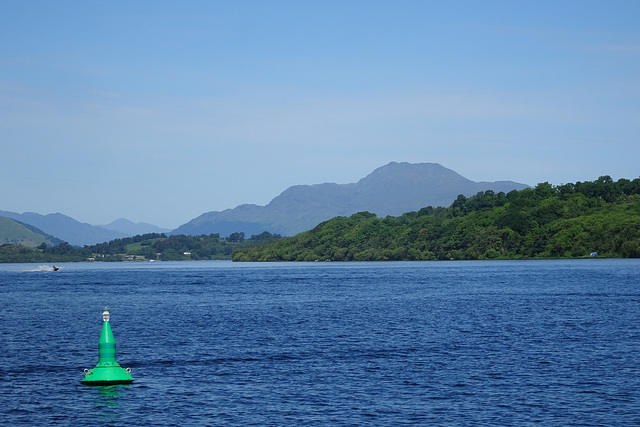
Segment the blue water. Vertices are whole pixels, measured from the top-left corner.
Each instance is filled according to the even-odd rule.
[[[5,425],[367,425],[616,425],[640,425],[640,260],[589,260],[566,261],[244,264],[225,262],[191,262],[132,264],[63,264],[60,272],[40,271],[37,264],[0,264],[0,421]],[[83,369],[96,366],[103,304],[111,306],[111,324],[117,343],[118,363],[131,369],[136,382],[129,386],[83,387]]]

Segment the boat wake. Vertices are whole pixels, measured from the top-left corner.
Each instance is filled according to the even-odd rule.
[[[55,265],[51,266],[44,265],[40,265],[37,269],[31,270],[28,271],[57,271],[61,268],[56,266]]]

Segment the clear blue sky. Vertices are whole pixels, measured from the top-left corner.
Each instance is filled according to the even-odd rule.
[[[243,203],[265,204],[292,184],[353,183],[389,161],[437,162],[475,181],[512,180],[533,185],[545,181],[556,184],[597,179],[600,175],[632,179],[640,176],[640,1],[426,1],[100,1],[0,1],[0,210],[46,213],[59,212],[92,224],[105,224],[121,217],[172,229],[207,211],[229,209]]]

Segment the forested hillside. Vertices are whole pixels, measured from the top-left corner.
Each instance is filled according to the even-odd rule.
[[[428,207],[396,217],[377,218],[374,214],[363,212],[348,217],[336,217],[298,235],[269,242],[261,246],[236,250],[233,255],[233,261],[305,261],[322,260],[345,261],[520,259],[587,257],[593,255],[604,257],[640,257],[640,178],[632,181],[624,179],[615,182],[607,175],[596,180],[556,186],[545,183],[539,184],[534,188],[506,193],[482,192],[469,198],[460,195],[449,208],[436,208]]]

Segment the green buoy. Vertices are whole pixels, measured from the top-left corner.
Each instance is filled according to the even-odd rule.
[[[81,383],[88,385],[97,385],[101,386],[105,385],[128,384],[132,383],[133,379],[130,373],[130,368],[124,369],[116,362],[116,345],[114,337],[112,333],[109,321],[110,317],[109,310],[109,306],[102,309],[103,326],[99,341],[99,362],[93,370],[85,369],[85,376]]]

